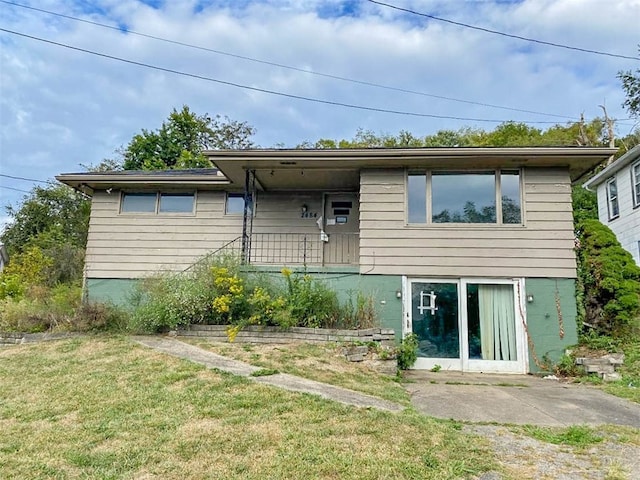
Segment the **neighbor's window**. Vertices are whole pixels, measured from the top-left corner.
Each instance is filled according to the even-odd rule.
[[[195,197],[193,193],[161,193],[160,196],[159,209],[159,213],[192,213],[194,209]]]
[[[122,199],[121,212],[126,213],[155,213],[156,209],[157,197],[157,193],[124,193]]]
[[[613,220],[619,216],[619,208],[617,186],[616,179],[614,178],[608,181],[606,185],[606,189],[608,210],[609,220]]]
[[[122,194],[121,209],[121,213],[151,213],[155,214],[178,213],[193,213],[195,202],[195,193],[130,193],[126,192]]]
[[[634,207],[638,207],[640,204],[640,162],[636,162],[632,167],[631,171],[632,179],[633,201]]]
[[[413,224],[428,223],[518,224],[522,223],[521,206],[520,175],[518,170],[463,172],[433,171],[428,174],[409,173],[407,182],[408,196],[408,222]]]
[[[244,194],[234,193],[228,193],[227,198],[225,212],[227,214],[240,214],[244,213]]]

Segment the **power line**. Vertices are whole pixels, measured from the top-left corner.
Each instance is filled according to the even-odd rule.
[[[0,189],[4,189],[13,190],[18,192],[27,193],[31,193],[28,191],[16,188],[5,186],[0,185]]]
[[[573,121],[577,121],[576,117],[535,111],[480,102],[433,94],[356,79],[327,73],[312,71],[288,65],[227,52],[210,48],[178,41],[97,22],[13,2],[5,0],[0,0],[2,3],[43,13],[112,30],[181,46],[200,50],[221,55],[285,69],[351,83],[399,92],[461,103],[505,110],[559,118]]]
[[[464,121],[491,123],[502,123],[515,120],[502,120],[441,115],[395,110],[340,102],[303,96],[245,85],[196,74],[189,73],[114,56],[53,41],[6,29],[0,27],[0,31],[61,47],[129,64],[164,72],[211,82],[257,92],[310,102],[367,111],[425,118],[448,119]],[[538,124],[557,124],[557,122],[545,121],[514,121],[519,123]]]
[[[631,60],[640,61],[640,58],[624,55],[588,49],[535,39],[507,33],[459,22],[436,16],[419,12],[413,10],[382,2],[375,0],[366,0],[371,3],[404,12],[455,25],[484,32],[539,44],[581,52]]]
[[[47,184],[51,183],[50,181],[46,181],[35,179],[28,178],[3,174],[0,174],[0,177],[10,178],[11,179],[27,181],[40,183]],[[9,187],[4,187],[7,188]]]

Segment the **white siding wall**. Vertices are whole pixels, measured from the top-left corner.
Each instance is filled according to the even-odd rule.
[[[113,190],[110,195],[103,191],[96,191],[93,197],[86,256],[86,272],[88,278],[139,278],[161,270],[181,270],[186,268],[200,257],[242,236],[242,215],[225,215],[225,192],[197,191],[196,215],[119,214],[120,192]],[[302,204],[306,204],[310,211],[316,211],[320,216],[322,209],[322,194],[308,195],[258,194],[253,233],[319,233],[314,218],[300,218]]]
[[[361,173],[360,256],[361,272],[381,274],[398,274],[434,277],[446,276],[509,277],[541,277],[576,278],[571,199],[571,190],[568,172],[564,169],[526,169],[524,173],[524,210],[525,226],[472,225],[462,226],[451,225],[407,226],[405,219],[405,173],[401,170],[368,170]]]
[[[640,254],[638,244],[640,240],[640,208],[634,208],[633,203],[631,169],[631,165],[628,165],[615,174],[618,192],[619,212],[619,217],[610,221],[608,213],[606,189],[606,181],[597,187],[598,205],[599,220],[610,228],[616,235],[622,246],[632,254],[636,264],[640,264]]]

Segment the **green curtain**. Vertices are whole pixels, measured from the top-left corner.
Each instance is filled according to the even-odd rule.
[[[515,329],[515,317],[513,287],[507,284],[503,285],[497,284],[492,285],[478,284],[478,293],[482,358],[486,360],[498,360],[513,361],[517,360]]]

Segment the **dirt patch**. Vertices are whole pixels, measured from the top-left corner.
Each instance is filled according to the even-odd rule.
[[[640,469],[640,447],[629,443],[622,443],[609,439],[592,447],[583,449],[548,443],[523,435],[514,434],[507,427],[486,425],[468,425],[464,427],[467,432],[481,435],[489,440],[496,454],[496,458],[514,478],[544,480],[615,480],[632,479]]]

